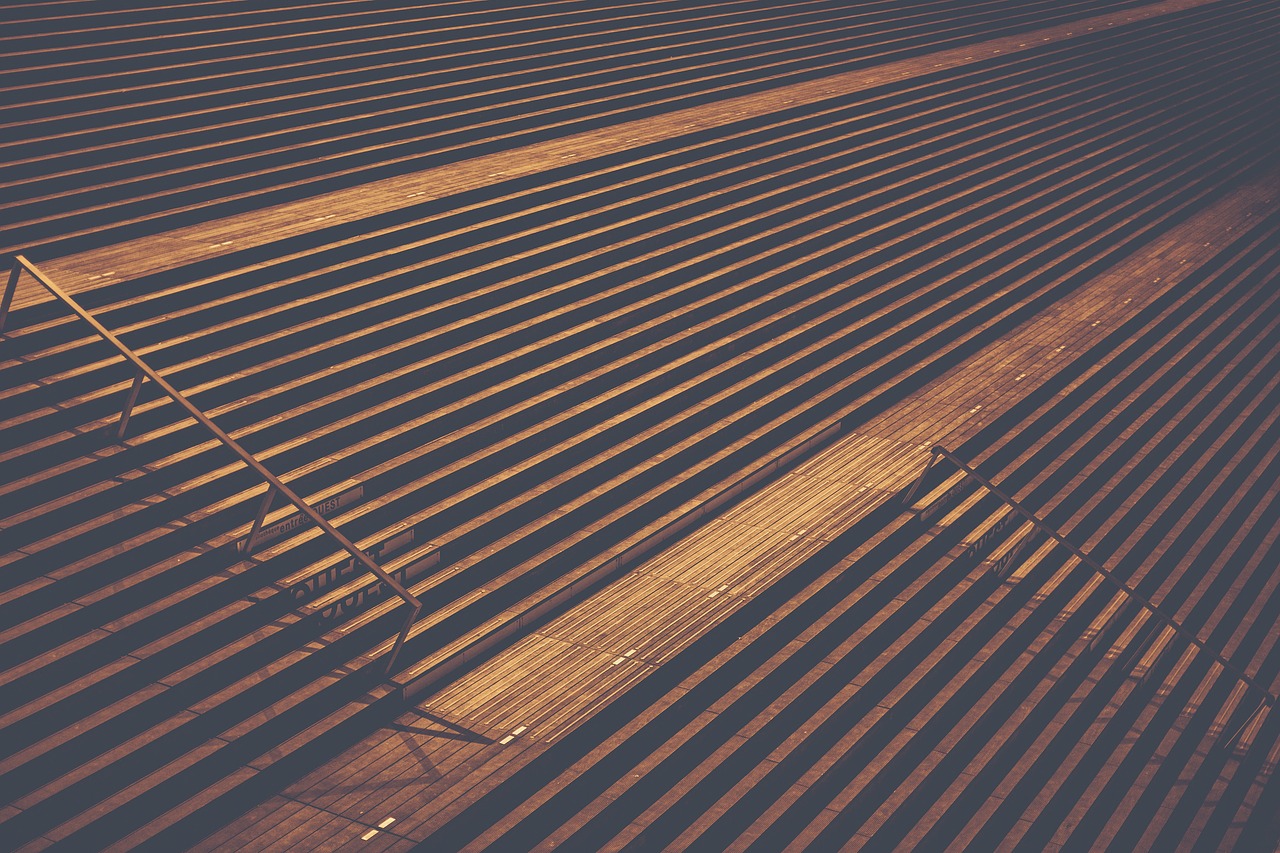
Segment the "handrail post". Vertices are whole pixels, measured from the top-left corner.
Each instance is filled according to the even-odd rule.
[[[114,432],[116,442],[123,442],[124,437],[135,405],[137,401],[143,383],[146,377],[142,371],[138,371],[135,375],[120,416],[119,420]]]
[[[23,268],[22,264],[15,258],[13,266],[10,272],[3,296],[0,300],[0,334],[4,331],[5,326],[20,275]]]
[[[395,662],[407,639],[410,632],[420,613],[422,605],[420,601],[411,606],[411,612],[405,622],[395,642],[391,651],[388,655],[384,673],[389,676],[393,671]]]
[[[273,485],[269,485],[260,505],[249,534],[245,542],[244,549],[246,557],[252,555],[257,538],[276,494],[276,490]]]

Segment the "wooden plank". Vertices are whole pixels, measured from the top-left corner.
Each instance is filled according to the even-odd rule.
[[[218,797],[255,776],[257,771],[247,767],[240,767],[176,806],[171,808],[105,849],[113,851],[124,851],[133,850],[182,819],[208,804]]]
[[[243,845],[254,837],[267,833],[279,824],[297,816],[304,808],[304,804],[281,796],[277,794],[210,835],[192,845],[192,853],[203,853],[216,850],[243,850]]]
[[[75,693],[105,679],[136,662],[126,656],[117,660],[105,662],[88,674],[56,687],[49,685],[49,689],[37,699],[13,709],[0,716],[0,726],[8,726],[16,722],[42,710],[47,706],[62,700]],[[38,670],[38,665],[32,663],[31,673]]]
[[[54,749],[103,725],[109,725],[114,718],[164,692],[158,685],[148,685],[77,720],[77,725],[64,728],[13,752],[0,763],[0,772],[11,772],[19,770],[25,764]],[[134,663],[132,660],[122,660],[106,666],[87,677],[70,683],[6,714],[6,724],[37,714],[76,693],[89,689],[96,683]],[[157,724],[163,730],[170,722],[162,722]]]
[[[261,770],[268,768],[274,763],[304,747],[319,734],[330,729],[349,718],[365,710],[374,702],[386,698],[389,691],[385,686],[379,685],[369,691],[362,701],[350,702],[282,743],[263,753],[248,763],[249,766]]]
[[[76,782],[107,766],[119,757],[126,754],[151,739],[184,724],[195,716],[184,712],[168,719],[164,724],[135,737],[97,758],[94,762],[76,768],[15,801],[20,808],[28,808],[42,802],[51,795],[63,791]],[[144,778],[102,801],[85,804],[88,808],[67,816],[67,820],[45,833],[52,839],[60,840],[111,810],[114,804],[127,801],[134,794],[148,789],[152,785]],[[205,744],[187,752],[176,762],[158,770],[148,778],[161,781],[204,756],[216,751],[217,745]]]

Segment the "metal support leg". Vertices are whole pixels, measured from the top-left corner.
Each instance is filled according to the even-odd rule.
[[[123,441],[133,410],[138,398],[142,385],[145,380],[145,374],[139,371],[134,378],[115,431],[115,439],[118,443]]]
[[[11,304],[15,294],[17,285],[22,269],[21,265],[15,261],[10,273],[6,287],[2,298],[0,298],[0,333],[4,330]]]
[[[930,458],[924,469],[914,483],[903,499],[903,505],[907,507],[911,506],[915,498],[917,492],[925,481],[931,469],[939,456],[935,449],[931,454]]]
[[[389,677],[395,672],[395,664],[412,628],[418,617],[423,606],[419,601],[415,606],[411,606],[411,611],[402,628],[387,658],[384,674]]]
[[[276,494],[275,486],[269,486],[261,503],[250,532],[244,546],[244,552],[246,556],[251,555],[264,522]]]

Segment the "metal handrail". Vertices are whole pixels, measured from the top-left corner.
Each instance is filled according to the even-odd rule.
[[[944,457],[967,475],[978,482],[1041,531],[1065,547],[1091,569],[1139,603],[1167,626],[1194,646],[1212,656],[1217,663],[1248,687],[1262,695],[1261,703],[1246,719],[1227,742],[1232,741],[1264,706],[1276,707],[1277,697],[1242,670],[1236,667],[1220,653],[1210,648],[1193,633],[1188,631],[1151,601],[1119,578],[1111,571],[1067,540],[1058,532],[981,474],[939,444],[931,449],[930,460],[905,497],[904,502],[909,505],[938,457]]]
[[[0,301],[0,334],[3,330],[21,272],[25,270],[50,293],[67,306],[138,370],[116,430],[117,439],[122,438],[143,381],[149,379],[251,469],[255,471],[269,486],[246,543],[245,553],[249,554],[276,492],[282,495],[313,523],[334,540],[357,561],[388,586],[410,607],[411,611],[388,657],[385,672],[390,674],[411,628],[421,611],[423,603],[323,517],[302,498],[211,420],[182,394],[108,330],[69,295],[56,285],[28,259],[20,254],[14,256],[15,264],[11,271],[3,297]]]

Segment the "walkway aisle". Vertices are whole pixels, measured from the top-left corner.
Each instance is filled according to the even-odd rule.
[[[1046,28],[794,84],[592,130],[339,190],[297,201],[267,206],[253,211],[45,261],[40,266],[60,286],[72,294],[93,290],[326,229],[331,229],[495,184],[545,172],[567,163],[620,153],[706,128],[716,127],[793,107],[969,64],[977,59],[1039,49],[1093,31],[1132,24],[1211,4],[1216,0],[1163,0],[1133,8],[1121,9]],[[15,296],[15,309],[51,300],[41,288],[26,287]],[[362,232],[355,240],[371,240],[378,232]]]
[[[853,433],[440,692],[206,842],[203,849],[286,849],[304,837],[309,845],[355,843],[361,849],[407,849],[579,726],[621,693],[643,679],[911,483],[937,443],[953,449],[1182,280],[1234,238],[1229,223],[1253,222],[1280,209],[1280,174],[1229,195],[1164,235],[1033,320],[1003,337],[917,394],[856,429]],[[688,692],[684,687],[668,692],[579,764],[584,767]],[[777,610],[767,623],[737,641],[740,646],[802,604],[852,561],[852,556]],[[477,850],[555,792],[548,788],[477,840]],[[703,712],[709,723],[730,704],[726,700]],[[592,816],[584,813],[556,835],[571,831]],[[576,772],[555,780],[559,788]],[[716,660],[729,660],[730,648]]]

